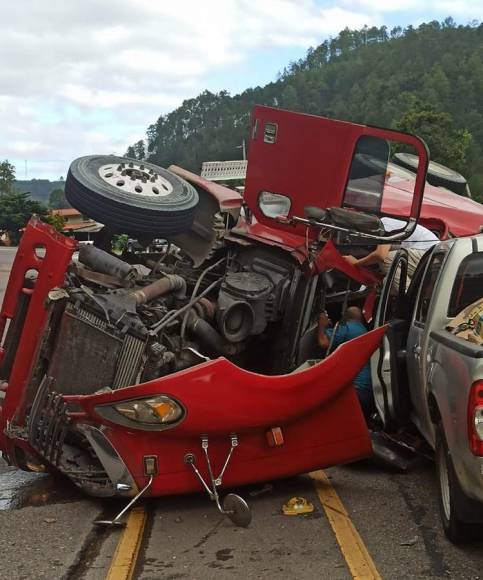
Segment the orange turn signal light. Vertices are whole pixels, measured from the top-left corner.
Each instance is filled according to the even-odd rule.
[[[266,434],[268,445],[271,447],[276,447],[284,445],[284,439],[281,427],[274,427],[269,430]]]

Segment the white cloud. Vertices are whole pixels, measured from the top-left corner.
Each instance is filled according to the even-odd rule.
[[[424,3],[417,0],[276,0],[179,0],[172,2],[158,0],[18,0],[3,3],[0,28],[0,159],[38,161],[38,168],[45,167],[44,175],[65,173],[69,160],[94,151],[123,153],[132,140],[141,138],[147,126],[160,115],[178,106],[183,99],[193,97],[204,89],[212,78],[222,79],[224,74],[243,69],[244,62],[256,68],[257,62],[275,51],[304,50],[346,27],[353,28],[382,24],[385,13],[413,9],[417,12]],[[462,10],[468,3],[452,0],[452,11]],[[251,79],[247,77],[240,86],[251,86]],[[449,0],[437,0],[440,5],[450,5]]]
[[[213,69],[231,65],[246,57],[248,51],[263,47],[304,47],[321,39],[324,34],[337,32],[341,22],[357,26],[364,24],[364,17],[347,10],[334,9],[320,10],[313,1],[297,2],[293,0],[265,0],[256,4],[247,0],[206,1],[182,0],[172,3],[141,0],[105,0],[101,3],[90,0],[68,2],[56,0],[47,3],[30,0],[19,0],[2,8],[4,28],[0,35],[0,54],[9,56],[1,62],[0,92],[7,94],[40,95],[58,90],[65,96],[64,86],[81,84],[90,90],[121,91],[131,96],[123,100],[144,102],[143,91],[183,88],[187,77],[199,82]]]
[[[342,25],[357,27],[367,22],[365,16],[348,8],[321,8],[315,0],[264,0],[258,3],[251,0],[179,0],[172,2],[149,0],[51,0],[17,0],[2,4],[2,20],[0,26],[0,157],[15,160],[20,167],[23,157],[37,163],[37,170],[45,166],[45,173],[65,174],[69,160],[92,150],[122,153],[134,138],[141,139],[147,126],[161,114],[175,108],[182,100],[202,92],[211,74],[220,74],[251,58],[260,50],[307,48],[330,34],[336,34]]]
[[[419,18],[420,14],[427,15],[424,20],[430,20],[434,18],[441,20],[448,16],[452,16],[455,18],[462,18],[464,22],[483,18],[483,1],[479,0],[409,0],[342,0],[343,5],[350,6],[353,10],[381,14],[405,12],[412,15],[413,18]]]

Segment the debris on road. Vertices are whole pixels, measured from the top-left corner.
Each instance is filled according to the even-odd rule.
[[[283,506],[282,510],[284,515],[293,515],[306,514],[314,512],[314,505],[305,498],[303,497],[292,497]]]
[[[267,483],[261,488],[252,491],[248,494],[252,497],[255,497],[262,494],[270,492],[272,492],[274,488],[273,484]]]
[[[415,536],[405,541],[401,542],[400,543],[401,546],[412,546],[416,544],[418,540],[418,536]]]

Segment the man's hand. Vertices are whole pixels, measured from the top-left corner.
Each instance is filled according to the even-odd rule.
[[[353,265],[357,265],[357,264],[359,260],[353,256],[351,255],[345,255],[344,258],[349,264]]]
[[[360,267],[365,267],[375,265],[383,265],[389,253],[391,247],[388,243],[379,245],[371,252],[366,256],[358,259],[353,256],[349,255],[343,256],[349,264]]]
[[[330,324],[330,320],[328,316],[327,312],[324,311],[320,313],[319,318],[319,328],[325,328]]]
[[[327,326],[330,324],[330,320],[326,311],[322,311],[319,315],[318,332],[318,343],[321,348],[325,350],[327,349],[330,343],[329,337],[327,336],[326,331]]]

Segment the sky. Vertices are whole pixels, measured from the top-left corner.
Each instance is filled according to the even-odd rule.
[[[206,89],[213,91],[227,90],[232,94],[272,81],[289,62],[303,57],[310,46],[315,46],[347,27],[413,25],[452,16],[459,25],[483,20],[483,0],[132,0],[16,0],[3,3],[0,25],[0,161],[6,159],[15,165],[18,179],[42,178],[55,179],[66,175],[70,162],[79,156],[91,154],[124,154],[128,146],[145,137],[146,128],[164,114]]]

